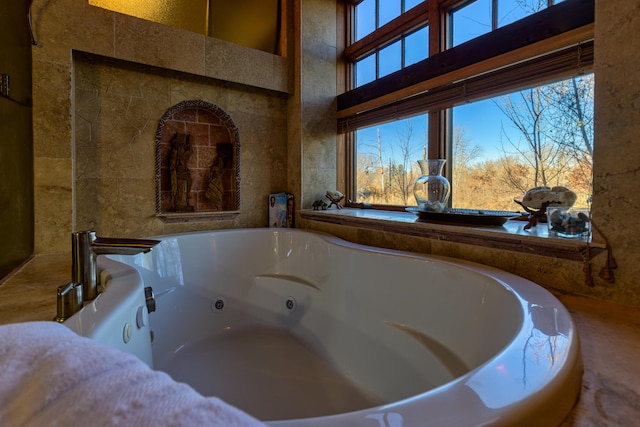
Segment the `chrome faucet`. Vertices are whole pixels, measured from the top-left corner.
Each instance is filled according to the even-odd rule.
[[[96,236],[96,232],[92,231],[72,232],[72,283],[82,283],[82,293],[84,301],[89,301],[95,299],[98,294],[98,283],[97,256],[106,254],[121,255],[132,255],[148,252],[161,241],[156,240],[144,239],[101,238]]]

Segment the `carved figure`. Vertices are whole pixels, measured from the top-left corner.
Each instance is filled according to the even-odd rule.
[[[229,180],[225,179],[229,174],[233,167],[233,144],[225,142],[216,144],[216,154],[209,169],[209,173],[207,181],[207,185],[205,191],[205,198],[212,202],[212,206],[216,209],[223,210],[229,206],[228,193],[234,188],[224,188],[228,185]]]
[[[171,141],[171,147],[169,163],[171,182],[171,194],[172,202],[175,211],[192,211],[193,207],[190,205],[192,180],[191,173],[188,167],[188,162],[192,152],[190,141],[190,135],[176,133]]]
[[[326,210],[327,208],[327,203],[325,202],[321,199],[314,201],[312,206],[313,208],[313,210],[317,210],[321,209],[322,210]]]
[[[211,165],[205,196],[207,199],[211,201],[216,208],[221,209],[223,201],[223,194],[222,171],[224,163],[223,159],[218,156]]]

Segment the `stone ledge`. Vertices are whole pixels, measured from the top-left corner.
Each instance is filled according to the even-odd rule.
[[[539,225],[529,230],[524,230],[525,221],[509,220],[502,226],[470,226],[421,221],[413,213],[380,210],[343,208],[329,211],[300,210],[301,218],[308,220],[414,236],[436,240],[484,247],[583,262],[586,257],[593,257],[606,250],[605,244],[592,242],[588,239],[568,239],[549,236],[546,225]]]
[[[213,212],[199,212],[177,213],[162,213],[156,214],[156,217],[163,221],[165,223],[177,223],[200,222],[231,220],[237,217],[240,213],[239,211],[217,211]]]

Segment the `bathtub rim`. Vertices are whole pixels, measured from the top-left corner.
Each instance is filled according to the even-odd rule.
[[[523,316],[530,319],[532,315],[525,310],[525,303],[535,303],[532,298],[541,297],[553,307],[558,309],[568,324],[569,337],[568,350],[562,362],[562,366],[557,367],[550,381],[538,381],[536,390],[524,397],[513,402],[503,410],[486,408],[486,412],[482,414],[477,413],[473,425],[517,426],[559,425],[566,417],[577,401],[581,389],[583,368],[580,352],[580,339],[575,323],[565,306],[549,290],[530,280],[498,268],[458,258],[377,247],[351,242],[323,231],[294,229],[298,231],[319,235],[333,244],[371,252],[405,256],[417,259],[428,259],[456,267],[474,271],[494,279],[513,293],[522,305]],[[345,416],[370,420],[372,415],[394,412],[399,409],[405,410],[411,406],[420,406],[421,401],[443,393],[452,394],[458,389],[465,387],[464,382],[489,370],[496,361],[517,353],[522,349],[510,345],[525,334],[525,330],[521,328],[507,345],[491,358],[463,375],[435,388],[408,398],[366,409],[327,416],[288,420],[267,421],[266,424],[273,427],[290,427],[304,422],[304,427],[337,427],[343,425]],[[538,412],[540,406],[550,409],[543,420],[537,418],[531,421],[532,414]],[[410,425],[423,425],[424,419],[420,415],[415,419],[403,420]],[[254,228],[245,230],[292,231],[288,229]],[[534,294],[525,300],[523,292],[530,289]],[[185,234],[178,233],[171,236]]]
[[[523,315],[531,320],[531,314],[525,310],[527,303],[537,303],[539,298],[557,310],[568,325],[567,351],[558,367],[554,367],[551,380],[538,380],[531,393],[521,399],[517,399],[504,408],[475,408],[473,425],[557,425],[564,419],[577,400],[581,385],[582,365],[578,333],[575,324],[568,311],[556,297],[543,287],[523,277],[492,267],[469,261],[450,257],[381,248],[350,242],[339,237],[323,232],[299,229],[244,228],[238,229],[207,230],[151,236],[155,238],[167,238],[197,234],[222,233],[250,233],[261,230],[271,233],[308,233],[318,236],[333,244],[371,252],[405,256],[418,259],[427,259],[480,273],[498,281],[515,295],[522,305]],[[491,370],[491,365],[497,361],[510,357],[523,349],[511,345],[518,339],[522,338],[525,332],[522,327],[509,344],[495,355],[466,374],[438,387],[405,399],[371,408],[328,416],[288,420],[266,421],[267,425],[275,427],[289,427],[294,425],[313,426],[371,425],[371,420],[381,414],[402,413],[406,425],[422,425],[425,415],[423,411],[425,402],[444,395],[455,398],[456,393],[461,393],[469,381]],[[547,408],[544,421],[537,418],[529,424],[525,422],[543,406]],[[431,407],[432,415],[437,415],[438,405]],[[533,294],[527,298],[523,296],[528,291]]]

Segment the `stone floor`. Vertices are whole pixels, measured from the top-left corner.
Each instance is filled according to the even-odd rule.
[[[623,427],[640,425],[640,368],[638,364],[640,360],[640,310],[592,299],[559,294],[559,298],[572,314],[580,335],[584,367],[583,382],[580,399],[573,411],[561,427]]]
[[[593,299],[568,295],[557,295],[570,311],[579,330],[584,366],[583,384],[580,398],[574,409],[563,423],[562,427],[611,427],[640,425],[640,369],[637,365],[640,360],[640,310]],[[70,254],[62,253],[35,257],[0,283],[0,324],[39,320],[50,320],[54,318],[56,307],[55,295],[57,287],[68,282],[70,278]]]

